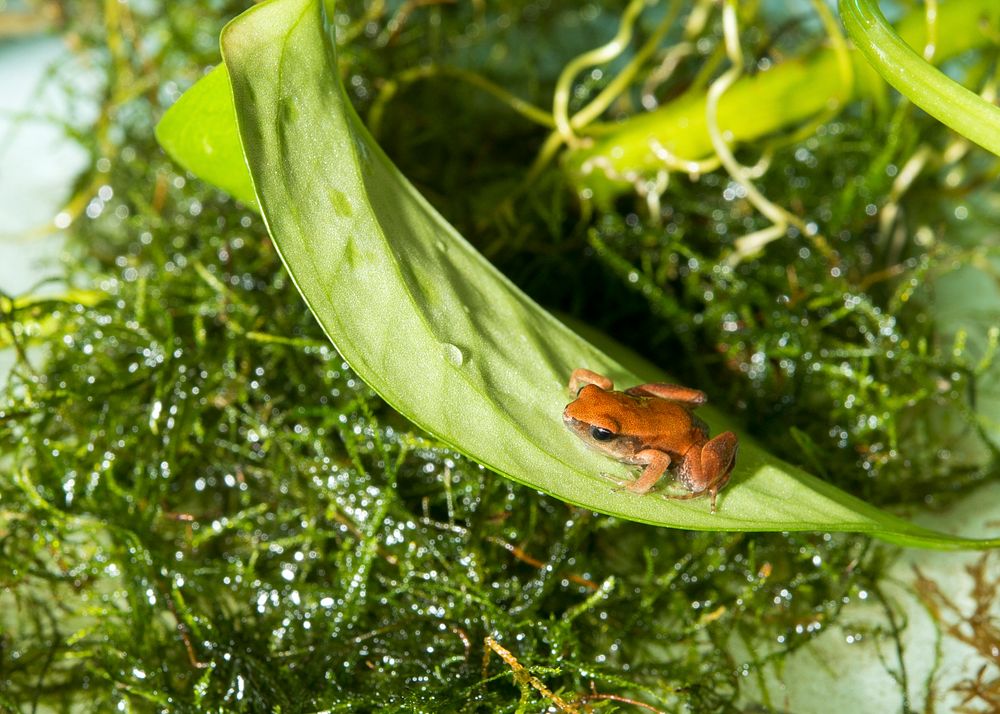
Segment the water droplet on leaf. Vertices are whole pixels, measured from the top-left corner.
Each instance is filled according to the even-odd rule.
[[[446,360],[454,366],[459,367],[463,365],[465,356],[459,347],[450,343],[443,343],[442,346],[443,354]]]

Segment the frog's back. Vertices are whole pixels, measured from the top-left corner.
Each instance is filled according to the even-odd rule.
[[[682,455],[693,446],[703,444],[707,439],[709,431],[706,423],[691,411],[690,407],[679,402],[658,398],[645,398],[640,397],[636,406],[637,421],[642,425],[636,427],[636,433],[645,442],[645,446],[667,452],[672,455]]]

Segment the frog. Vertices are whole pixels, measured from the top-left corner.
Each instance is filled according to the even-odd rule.
[[[624,464],[644,467],[638,477],[623,488],[629,492],[641,495],[649,492],[671,470],[676,481],[690,493],[667,496],[676,499],[688,499],[710,494],[711,512],[715,513],[718,492],[729,482],[738,451],[738,438],[729,430],[709,439],[709,426],[692,411],[707,402],[707,395],[699,390],[674,384],[656,383],[642,384],[617,392],[612,380],[588,369],[580,368],[572,371],[568,386],[575,399],[564,408],[563,423],[588,446]]]

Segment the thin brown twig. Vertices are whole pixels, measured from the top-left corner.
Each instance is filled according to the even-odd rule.
[[[168,607],[175,619],[177,624],[176,627],[187,653],[190,664],[197,669],[203,669],[208,667],[210,663],[201,661],[197,656],[190,638],[187,626],[178,613],[173,599],[168,592],[164,592],[164,598]]]
[[[567,702],[546,687],[543,682],[531,674],[529,670],[519,663],[515,656],[508,650],[501,645],[491,636],[485,637],[484,671],[488,662],[490,649],[498,655],[512,670],[515,680],[520,684],[530,685],[546,698],[553,702],[560,711],[569,712],[579,712],[575,706]]]
[[[517,559],[536,568],[541,569],[545,567],[545,563],[531,555],[518,546],[505,541],[502,539],[494,536],[488,538],[489,541],[500,546],[506,550]],[[564,573],[563,576],[568,580],[592,590],[596,590],[600,587],[598,583],[578,575],[571,573]]]
[[[591,693],[580,696],[574,703],[577,704],[585,704],[594,700],[609,700],[627,704],[660,714],[666,714],[664,710],[661,710],[647,703],[626,697],[614,694],[603,694],[597,692],[595,683],[591,680]]]

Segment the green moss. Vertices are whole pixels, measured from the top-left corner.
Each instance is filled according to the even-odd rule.
[[[124,10],[129,18],[101,17],[95,4],[81,2],[69,22],[109,79],[101,123],[82,137],[95,162],[78,184],[87,199],[96,186],[111,187],[99,216],[73,222],[66,272],[72,285],[97,290],[98,300],[54,299],[11,307],[0,331],[25,349],[4,387],[0,439],[13,478],[0,480],[0,703],[12,709],[307,710],[533,711],[554,700],[620,711],[629,698],[671,711],[735,711],[747,679],[835,622],[842,606],[877,577],[887,552],[859,536],[693,533],[655,529],[583,512],[486,472],[413,428],[374,397],[328,345],[292,287],[255,214],[177,173],[157,149],[151,131],[174,82],[214,59],[217,30],[238,8],[222,4],[196,13],[185,3]],[[905,107],[892,116],[852,112],[777,155],[758,185],[773,200],[822,221],[833,259],[793,234],[732,269],[718,265],[728,239],[764,225],[721,172],[672,183],[659,214],[650,217],[641,198],[621,198],[615,212],[581,214],[557,169],[542,170],[531,190],[501,202],[521,181],[543,134],[468,86],[429,82],[400,93],[386,108],[383,143],[437,204],[537,298],[601,326],[736,411],[776,450],[875,502],[916,503],[948,495],[984,477],[994,461],[959,462],[943,443],[956,433],[977,435],[971,396],[976,364],[940,336],[928,312],[931,278],[976,257],[963,248],[917,240],[945,209],[972,196],[996,165],[974,154],[957,185],[946,182],[945,132]],[[380,82],[424,60],[485,72],[501,46],[514,92],[544,106],[564,62],[606,38],[607,11],[564,3],[543,9],[426,7],[395,31],[386,13],[363,25],[343,56],[360,108],[369,107]],[[892,178],[922,142],[934,147],[933,161],[905,197],[891,196]],[[104,33],[131,26],[160,41],[155,50],[106,44]],[[903,210],[892,232],[881,232],[877,213],[892,204]],[[348,35],[361,5],[343,10]],[[677,81],[695,78],[699,67],[691,62]]]
[[[932,237],[958,201],[976,201],[991,166],[947,196],[935,193],[945,173],[932,166],[911,189],[913,198],[900,205],[892,195],[892,178],[914,152],[915,123],[910,110],[901,109],[898,122],[856,119],[853,125],[829,124],[820,135],[775,156],[776,166],[758,182],[766,194],[801,207],[802,214],[824,217],[831,254],[825,255],[794,231],[766,248],[766,253],[733,267],[719,264],[731,237],[768,225],[740,196],[740,188],[713,173],[694,186],[678,185],[670,193],[671,204],[654,224],[635,213],[604,217],[588,241],[603,261],[646,300],[654,312],[642,350],[675,355],[668,368],[689,382],[716,385],[716,397],[744,412],[750,429],[774,450],[878,504],[910,503],[955,492],[990,475],[995,465],[974,408],[975,382],[987,369],[933,319],[934,280],[969,261],[984,261],[992,249],[988,244],[972,249]],[[879,221],[890,207],[900,215],[887,232]],[[851,181],[852,192],[829,190]],[[935,127],[919,126],[925,135]]]

